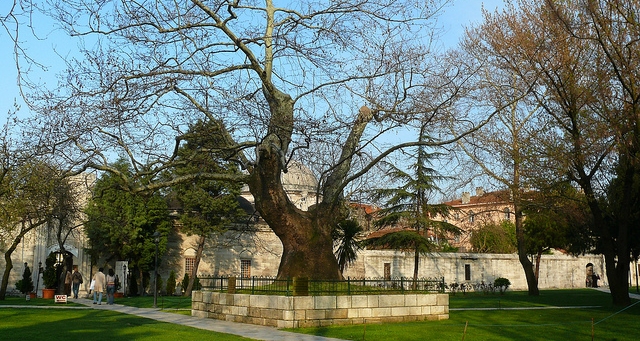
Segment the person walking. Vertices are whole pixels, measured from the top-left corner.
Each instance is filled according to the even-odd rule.
[[[73,298],[77,299],[78,297],[79,290],[80,284],[84,283],[83,282],[82,274],[78,271],[78,269],[77,265],[73,267],[74,271],[72,275],[72,288]]]
[[[109,305],[113,305],[114,303],[114,296],[116,288],[116,278],[113,269],[109,269],[108,274],[106,277],[106,281],[107,303]]]
[[[103,268],[99,268],[99,271],[95,274],[93,278],[94,282],[93,297],[93,304],[96,304],[101,305],[103,293],[105,289],[106,280],[105,276],[103,272]]]
[[[71,296],[72,276],[72,275],[71,271],[67,270],[65,277],[64,284],[64,294],[67,296]]]

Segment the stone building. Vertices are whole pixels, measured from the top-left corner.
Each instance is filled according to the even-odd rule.
[[[462,234],[449,240],[450,245],[457,247],[460,252],[468,252],[472,250],[471,243],[471,236],[474,230],[479,227],[491,223],[498,224],[506,220],[515,223],[515,217],[513,203],[507,190],[489,192],[485,192],[482,187],[476,187],[475,196],[468,192],[463,192],[461,198],[444,203],[454,208],[449,218],[439,217],[433,219],[447,221],[452,224],[457,226],[462,230]]]
[[[245,187],[239,200],[241,205],[251,216],[246,223],[233,226],[224,235],[211,237],[206,245],[198,271],[202,275],[233,275],[246,278],[253,276],[276,276],[282,250],[282,243],[253,209],[253,197]],[[457,253],[436,253],[421,258],[419,277],[444,277],[446,283],[461,283],[474,284],[484,282],[488,283],[499,277],[506,277],[511,281],[513,289],[527,289],[524,275],[516,254],[479,254],[461,252]],[[604,262],[601,256],[591,255],[575,257],[559,254],[543,255],[541,266],[540,289],[584,287],[586,264],[593,263],[595,273],[604,273]],[[357,261],[346,269],[344,275],[351,278],[382,277],[387,273],[392,277],[411,277],[413,273],[413,254],[390,250],[363,250],[358,255]],[[512,209],[506,197],[493,193],[485,193],[478,188],[475,197],[465,193],[462,198],[448,203],[459,208],[458,215],[453,218],[463,227],[482,221],[508,219],[513,220]],[[179,282],[193,268],[196,249],[196,237],[181,233],[177,224],[168,241],[168,252],[160,258],[159,273],[165,282],[172,270]],[[13,256],[14,267],[8,288],[12,289],[24,270],[25,261],[33,269],[33,265],[42,262],[49,253],[59,251],[54,238],[46,228],[33,231],[28,235]],[[316,201],[317,181],[310,170],[298,163],[293,163],[283,177],[283,184],[292,201],[301,209],[307,209]],[[64,248],[73,254],[73,262],[88,279],[96,271],[90,267],[90,260],[84,250],[88,243],[79,229],[67,241]],[[364,225],[370,224],[375,207],[353,203],[354,213]],[[88,193],[95,178],[87,178],[77,185]],[[115,267],[121,278],[125,278],[126,263],[118,262]],[[39,289],[42,289],[42,281],[34,270],[34,283],[39,280]],[[468,237],[464,237],[457,241],[462,247]],[[86,280],[82,289],[87,289],[90,281]],[[605,282],[600,284],[606,285],[606,276],[600,276]],[[634,279],[635,271],[629,276]],[[0,259],[0,268],[4,265]]]

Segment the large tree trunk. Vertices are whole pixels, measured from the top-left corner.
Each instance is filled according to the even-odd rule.
[[[249,187],[255,200],[256,209],[281,241],[283,245],[283,251],[277,277],[280,278],[305,277],[312,279],[342,279],[338,263],[333,253],[332,230],[338,222],[346,217],[341,207],[341,201],[332,197],[326,202],[320,202],[308,212],[302,211],[290,202],[281,182],[281,172],[286,170],[286,156],[293,128],[293,101],[289,96],[273,88],[264,87],[264,93],[269,103],[272,116],[269,125],[269,133],[257,148],[257,162],[251,173]]]
[[[335,208],[331,205],[320,203],[307,212],[300,210],[290,202],[280,182],[280,171],[271,171],[279,168],[279,159],[274,157],[268,159],[261,155],[261,167],[257,169],[259,177],[253,176],[250,184],[255,200],[256,209],[281,241],[283,245],[283,251],[277,277],[280,278],[306,277],[313,279],[341,279],[338,263],[333,253],[333,242],[331,234],[333,228],[344,216],[340,209]]]
[[[629,294],[629,266],[631,261],[629,244],[627,239],[628,237],[628,228],[626,224],[622,223],[618,225],[618,234],[615,238],[611,238],[608,227],[604,229],[602,241],[602,253],[605,259],[605,269],[613,303],[614,305],[621,306],[629,305],[631,301]]]
[[[629,270],[629,259],[620,259],[616,263],[616,256],[609,254],[605,254],[605,263],[608,281],[612,299],[614,305],[621,306],[628,306],[631,302],[628,290],[629,290],[628,282]]]
[[[312,279],[343,279],[339,269],[338,263],[332,251],[333,242],[330,229],[326,226],[318,226],[316,222],[311,221],[302,223],[295,216],[283,217],[283,221],[289,221],[292,230],[282,234],[278,234],[283,244],[283,251],[278,272],[278,278],[306,277]]]

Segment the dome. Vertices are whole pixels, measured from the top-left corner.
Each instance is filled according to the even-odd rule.
[[[311,204],[315,202],[316,193],[318,182],[312,171],[307,167],[296,161],[291,161],[288,165],[288,169],[287,173],[282,172],[281,178],[282,185],[290,200],[300,209],[307,210]],[[252,204],[255,202],[253,197],[250,192],[248,186],[244,185],[241,190],[241,196]]]
[[[312,171],[301,163],[293,161],[288,164],[288,173],[282,173],[282,183],[286,192],[302,192],[315,193],[317,188],[318,183]]]

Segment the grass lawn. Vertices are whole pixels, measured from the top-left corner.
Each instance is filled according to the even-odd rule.
[[[158,296],[157,301],[157,307],[164,311],[174,312],[189,315],[191,314],[191,297],[175,296]],[[118,304],[140,308],[153,308],[153,296],[134,296],[132,297],[117,298],[113,301]]]
[[[505,295],[459,294],[450,297],[450,309],[477,308],[510,308],[564,306],[601,306],[597,308],[569,309],[501,310],[451,310],[449,320],[388,324],[368,324],[364,325],[298,329],[294,331],[350,340],[480,340],[591,340],[593,330],[594,340],[640,340],[640,302],[628,308],[612,307],[609,294],[589,289],[576,289],[574,290],[554,290],[542,291],[540,297],[530,297],[524,292],[509,292]]]
[[[61,303],[55,303],[53,299],[49,299],[35,298],[28,301],[23,297],[5,297],[5,300],[0,300],[0,306],[5,305],[35,306],[64,306],[79,307],[84,305],[72,302],[74,301],[69,299],[67,304]]]
[[[350,340],[501,340],[591,340],[593,334],[595,340],[640,340],[640,303],[626,308],[612,307],[609,294],[589,289],[569,290],[544,290],[539,297],[530,297],[524,292],[509,292],[505,295],[487,295],[472,293],[450,296],[450,320],[380,324],[299,329],[291,331]],[[240,337],[190,328],[104,310],[0,308],[0,340],[10,339],[41,340],[151,340],[155,341],[180,339],[189,340],[248,340]],[[191,299],[182,297],[158,297],[158,307],[167,310],[188,311]],[[153,297],[117,298],[116,303],[149,309],[153,304]],[[9,298],[5,301],[0,301],[0,305],[35,305],[52,304],[53,300],[34,299],[30,302],[16,298]],[[542,308],[543,307],[598,306],[594,308],[512,310],[508,308]],[[496,310],[463,310],[473,308],[501,308]]]
[[[25,340],[36,341],[61,340],[70,341],[74,340],[83,341],[145,340],[154,341],[197,340],[215,340],[228,341],[251,340],[246,338],[167,323],[111,311],[87,309],[80,310],[74,309],[40,309],[6,308],[0,307],[0,340]]]

